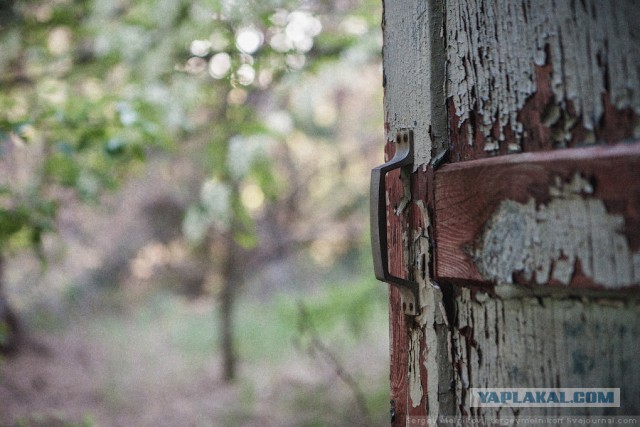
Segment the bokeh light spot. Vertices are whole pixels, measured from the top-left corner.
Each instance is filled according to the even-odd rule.
[[[231,59],[229,55],[225,52],[221,52],[213,56],[209,62],[209,72],[212,77],[218,79],[224,78],[230,70],[231,66]]]

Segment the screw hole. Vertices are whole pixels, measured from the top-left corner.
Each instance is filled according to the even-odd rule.
[[[403,302],[402,307],[403,307],[403,311],[406,311],[406,303]]]
[[[406,133],[403,135],[403,139],[405,143],[408,142],[408,135]]]
[[[412,313],[413,311],[413,303],[410,303],[409,305],[409,309]]]

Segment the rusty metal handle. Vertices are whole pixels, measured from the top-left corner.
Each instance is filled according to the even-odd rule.
[[[392,275],[389,271],[388,257],[386,193],[386,173],[390,171],[413,163],[413,130],[401,130],[398,134],[396,140],[396,150],[395,155],[390,161],[371,170],[370,201],[370,217],[372,252],[375,277],[379,280],[410,290],[414,297],[417,297],[418,284],[415,282]]]

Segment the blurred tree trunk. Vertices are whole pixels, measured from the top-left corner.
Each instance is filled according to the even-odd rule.
[[[20,334],[20,330],[18,320],[7,299],[4,293],[4,271],[5,261],[4,257],[0,254],[0,354],[4,355],[14,353],[18,348]]]
[[[235,347],[234,332],[234,323],[233,318],[236,298],[242,278],[241,263],[242,250],[233,237],[232,233],[230,232],[224,236],[226,248],[226,259],[222,270],[223,276],[223,285],[221,293],[221,307],[220,311],[221,331],[221,344],[223,360],[223,377],[225,381],[231,381],[235,379],[236,375],[236,368],[237,356]]]

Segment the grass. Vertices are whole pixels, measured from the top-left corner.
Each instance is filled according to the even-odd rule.
[[[64,414],[59,417],[53,416],[45,416],[38,414],[34,414],[27,418],[22,418],[16,421],[15,426],[18,427],[92,427],[97,426],[91,416],[86,416],[83,420],[76,422],[69,422],[64,420]]]
[[[111,425],[100,418],[101,411],[117,418],[119,424],[130,422],[137,424],[144,412],[156,412],[191,418],[194,424],[230,425],[256,424],[263,420],[265,424],[338,425],[356,420],[358,415],[352,390],[336,375],[337,368],[316,352],[311,351],[309,333],[300,329],[299,304],[303,304],[320,340],[329,348],[344,369],[361,385],[374,425],[386,425],[388,421],[387,301],[384,287],[368,279],[326,284],[310,296],[280,294],[266,301],[244,297],[239,300],[235,315],[237,353],[240,361],[239,380],[229,386],[220,380],[218,333],[219,325],[217,302],[209,299],[190,301],[165,291],[157,291],[126,310],[79,311],[70,323],[84,330],[94,358],[101,358],[100,407],[88,413],[92,416],[75,425]],[[61,334],[64,330],[44,328],[46,333]],[[151,425],[146,421],[139,425]]]

